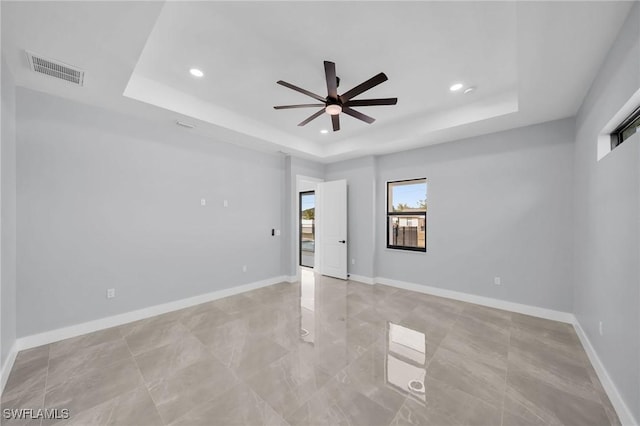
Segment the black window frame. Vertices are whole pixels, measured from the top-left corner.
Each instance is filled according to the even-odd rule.
[[[404,212],[390,211],[389,201],[390,185],[406,182],[423,181],[426,187],[428,181],[426,177],[421,178],[405,179],[401,180],[387,181],[386,188],[386,201],[385,205],[386,215],[385,213],[386,221],[386,248],[388,249],[409,251],[416,252],[427,252],[427,215],[428,203],[425,199],[426,206],[424,211],[410,211]],[[391,216],[424,216],[425,247],[415,247],[394,245],[390,244],[390,234],[389,225]]]
[[[611,150],[615,149],[618,146],[628,139],[630,136],[626,138],[623,137],[623,133],[627,130],[633,127],[640,127],[640,105],[629,116],[623,120],[619,126],[610,134],[611,138]]]

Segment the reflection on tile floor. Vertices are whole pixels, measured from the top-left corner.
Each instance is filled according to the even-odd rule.
[[[306,270],[301,283],[282,283],[118,327],[19,352],[2,398],[2,409],[69,409],[70,420],[3,420],[3,424],[140,425],[454,425],[518,425],[541,424],[591,425],[620,424],[618,419],[571,325],[379,285],[375,286],[317,276]]]

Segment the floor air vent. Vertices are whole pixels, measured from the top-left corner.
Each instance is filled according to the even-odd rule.
[[[70,65],[38,55],[28,51],[26,51],[30,66],[33,71],[44,74],[67,81],[80,86],[83,86],[84,75],[84,71]]]

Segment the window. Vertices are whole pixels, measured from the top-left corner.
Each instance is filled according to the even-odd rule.
[[[426,178],[387,182],[387,248],[426,252],[426,237],[427,187]]]
[[[635,111],[622,122],[611,134],[611,151],[615,148],[638,131],[640,124],[640,106]]]

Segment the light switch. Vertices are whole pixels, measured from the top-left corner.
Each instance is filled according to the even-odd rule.
[[[227,208],[228,206],[228,200],[224,200],[223,203],[223,207]]]
[[[206,199],[203,198],[199,201],[201,201],[201,206],[205,206],[206,204]]]

